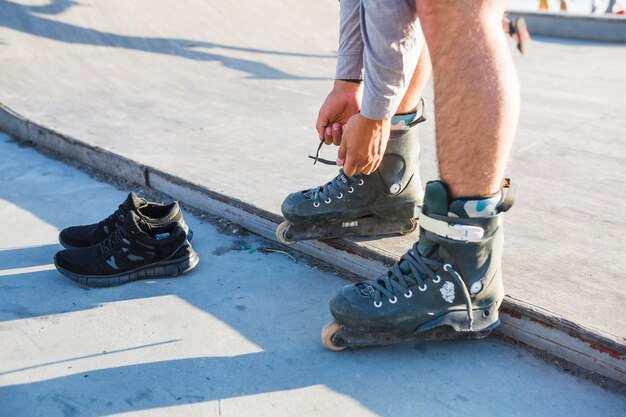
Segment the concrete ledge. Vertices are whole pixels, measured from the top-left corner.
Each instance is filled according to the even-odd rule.
[[[20,140],[32,142],[61,154],[96,169],[138,184],[146,184],[146,167],[124,157],[100,148],[88,145],[83,142],[64,135],[49,128],[44,128],[17,114],[0,103],[0,129]]]
[[[583,40],[610,42],[626,43],[626,18],[617,16],[584,16],[553,12],[533,12],[510,10],[509,17],[523,17],[526,21],[531,36],[535,35],[553,37]]]
[[[278,215],[256,207],[252,204],[232,198],[168,173],[141,164],[101,148],[95,147],[40,125],[21,116],[0,103],[0,129],[16,138],[59,153],[105,173],[145,186],[149,186],[197,208],[232,221],[251,231],[275,241],[275,230],[281,219]],[[623,337],[609,334],[598,329],[583,326],[530,303],[507,296],[504,301],[500,316],[502,325],[497,332],[590,371],[626,384],[626,341]],[[357,275],[372,276],[383,273],[395,260],[382,253],[363,248],[348,240],[339,239],[331,241],[311,241],[294,244],[294,249]]]

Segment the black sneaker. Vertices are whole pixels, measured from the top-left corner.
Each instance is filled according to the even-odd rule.
[[[166,205],[150,202],[138,197],[134,192],[131,192],[126,199],[113,214],[98,223],[87,225],[69,227],[62,230],[59,235],[59,242],[66,248],[82,248],[91,246],[101,242],[123,224],[126,217],[130,212],[134,212],[151,227],[161,227],[173,222],[178,222],[188,235],[187,239],[191,242],[193,234],[184,221],[179,204],[176,202]]]
[[[140,217],[131,211],[126,215],[124,223],[99,244],[84,248],[65,249],[57,253],[54,259],[57,270],[70,279],[84,285],[98,287],[106,287],[119,285],[137,280],[170,277],[179,275],[192,269],[197,265],[199,258],[188,241],[186,232],[179,222],[174,221],[162,227],[151,227]]]

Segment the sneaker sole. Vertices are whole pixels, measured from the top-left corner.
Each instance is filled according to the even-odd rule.
[[[144,266],[128,272],[104,276],[96,276],[77,274],[69,271],[63,268],[58,265],[55,257],[55,266],[58,271],[66,277],[73,281],[85,286],[94,287],[111,287],[125,284],[130,282],[147,279],[155,279],[176,277],[195,268],[199,261],[199,257],[194,250],[187,256],[172,260],[163,261]]]

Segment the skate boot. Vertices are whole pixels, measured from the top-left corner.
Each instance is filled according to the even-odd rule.
[[[490,197],[478,199],[461,199],[450,202],[447,188],[443,182],[436,181],[427,183],[423,207],[419,217],[420,239],[386,274],[376,279],[344,287],[331,301],[330,309],[335,320],[326,325],[322,331],[322,342],[329,350],[342,350],[348,347],[355,347],[391,344],[405,340],[434,341],[457,339],[479,339],[485,337],[499,324],[498,311],[504,296],[501,272],[501,259],[503,247],[502,214],[511,207],[514,199],[513,193],[502,190]],[[508,179],[502,188],[509,188]]]
[[[290,194],[283,202],[281,209],[286,221],[280,224],[276,232],[278,241],[285,244],[291,244],[301,240],[337,238],[348,234],[364,236],[398,233],[405,234],[414,230],[417,225],[415,214],[416,205],[421,204],[423,196],[423,190],[419,176],[419,148],[417,124],[425,120],[424,115],[413,114],[393,117],[390,138],[380,166],[376,171],[369,175],[346,176],[342,169],[334,179],[322,186]]]

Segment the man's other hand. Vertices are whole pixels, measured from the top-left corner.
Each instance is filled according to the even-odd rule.
[[[376,120],[370,120],[359,114],[352,116],[344,127],[341,144],[338,153],[337,164],[343,167],[344,173],[348,176],[359,174],[370,174],[378,168],[382,160],[390,133],[390,119]]]
[[[343,127],[351,117],[359,112],[362,93],[361,84],[338,80],[335,80],[333,90],[330,92],[319,110],[316,126],[320,141],[323,140],[327,145],[334,144],[338,146],[341,142]]]

